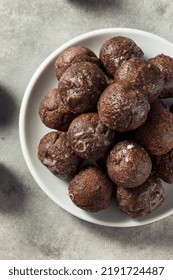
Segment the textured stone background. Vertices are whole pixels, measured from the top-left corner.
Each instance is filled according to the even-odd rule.
[[[82,33],[96,29],[110,27],[127,27],[136,28],[157,34],[173,42],[173,7],[172,0],[149,0],[138,1],[132,0],[82,0],[32,0],[0,0],[0,126],[0,259],[172,259],[173,255],[172,245],[173,231],[173,216],[152,224],[136,228],[108,228],[91,224],[74,217],[63,210],[49,199],[37,185],[28,171],[21,152],[18,133],[18,122],[20,106],[25,89],[33,73],[44,59],[61,44]]]

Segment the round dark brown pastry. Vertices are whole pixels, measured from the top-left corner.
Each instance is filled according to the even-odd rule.
[[[99,116],[101,120],[104,124],[110,128],[118,131],[119,132],[123,132],[135,129],[143,124],[146,120],[150,107],[147,97],[137,90],[125,88],[118,84],[112,84],[108,87],[107,87],[101,96],[98,103],[98,110]]]
[[[64,102],[69,108],[71,112],[78,113],[82,113],[87,111],[96,107],[98,100],[102,92],[103,92],[107,85],[106,79],[104,74],[100,68],[96,65],[88,62],[80,62],[82,63],[77,63],[68,68],[61,77],[59,83],[59,90],[60,88],[62,98]]]
[[[69,187],[69,195],[73,203],[80,208],[87,211],[93,212],[97,212],[108,207],[110,205],[113,191],[113,184],[107,175],[102,172],[101,170],[96,167],[92,166],[89,166],[80,171],[70,182]]]
[[[160,54],[150,60],[153,63],[161,70],[164,80],[164,84],[163,89],[160,93],[160,97],[162,98],[166,98],[173,97],[173,58],[169,56],[162,54]]]
[[[76,173],[79,167],[83,160],[76,155],[71,148],[68,141],[66,136],[66,132],[63,132],[57,131],[55,132],[50,132],[45,135],[40,141],[38,148],[38,157],[42,164],[48,168],[53,174],[63,179],[68,180],[72,178]]]
[[[75,153],[81,157],[82,158],[90,160],[96,160],[104,156],[104,154],[108,151],[114,140],[114,131],[105,126],[100,120],[98,114],[99,113],[86,113],[80,115],[72,121],[67,132],[67,136],[71,146]]]
[[[76,116],[77,115],[71,112],[70,112],[68,107],[62,101],[59,89],[52,89],[48,91],[48,92],[41,102],[39,108],[39,115],[42,121],[46,126],[50,128],[55,129],[62,131],[66,131],[68,129],[69,125],[71,122]]]
[[[61,53],[57,56],[55,63],[55,70],[58,81],[59,80],[63,73],[73,64],[80,62],[90,62],[98,65],[99,67],[100,65],[100,61],[97,57],[94,52],[87,48],[83,46],[74,46],[66,49]]]
[[[173,149],[167,153],[160,156],[153,156],[152,159],[153,165],[153,169],[156,175],[164,181],[170,184],[172,184],[173,182]]]
[[[138,145],[135,141],[131,140],[128,140],[117,143],[111,151],[107,159],[107,171],[110,178],[114,183],[123,187],[128,188],[132,188],[137,187],[146,181],[151,172],[152,166],[151,160],[148,154],[144,148]]]
[[[128,88],[129,87],[138,89],[138,90],[143,92],[148,98],[149,102],[151,102],[155,100],[163,89],[164,79],[163,81],[163,76],[160,70],[157,66],[150,62],[142,58],[132,58],[128,60],[123,62],[116,72],[115,71],[114,79],[116,83],[123,83],[124,86]]]
[[[113,78],[115,72],[122,63],[124,61],[129,59],[133,57],[143,57],[143,52],[136,44],[132,39],[120,36],[116,36],[116,37],[111,38],[104,42],[101,47],[99,57],[107,74],[112,78]]]
[[[159,99],[151,103],[151,108],[146,121],[142,126],[135,131],[135,137],[136,141],[146,149],[150,154],[159,156],[166,153],[172,149],[173,147],[173,115],[165,105],[162,100]]]
[[[142,184],[136,188],[124,188],[120,186],[117,187],[116,198],[116,202],[120,210],[124,212],[133,218],[138,218],[143,217],[150,213],[159,207],[160,207],[164,200],[164,189],[160,181],[156,176],[150,175],[148,179]]]

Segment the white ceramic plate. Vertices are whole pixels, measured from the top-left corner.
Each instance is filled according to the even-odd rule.
[[[75,45],[82,45],[89,48],[98,54],[100,47],[105,40],[114,36],[120,35],[128,37],[134,40],[142,49],[146,57],[149,58],[161,53],[172,56],[173,58],[173,44],[164,39],[152,34],[143,31],[125,28],[112,28],[93,31],[82,35],[75,38],[60,47],[51,54],[39,67],[31,79],[24,95],[21,107],[19,123],[20,141],[24,157],[28,167],[32,175],[38,184],[47,195],[57,204],[70,213],[84,220],[101,225],[115,227],[127,227],[143,225],[159,220],[173,213],[173,186],[165,184],[165,192],[166,194],[165,201],[160,208],[144,218],[134,220],[118,210],[113,201],[108,210],[104,210],[94,214],[83,211],[74,205],[67,194],[67,183],[56,177],[46,168],[40,163],[37,157],[37,149],[39,141],[49,130],[41,122],[38,115],[38,107],[43,97],[49,89],[57,87],[57,82],[54,70],[54,62],[58,54],[68,47]]]

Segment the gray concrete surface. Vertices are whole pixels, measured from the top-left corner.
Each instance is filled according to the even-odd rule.
[[[18,132],[18,121],[20,106],[25,89],[33,73],[44,59],[61,44],[74,37],[85,32],[101,28],[112,27],[127,27],[136,28],[155,33],[173,42],[173,7],[172,0],[145,0],[141,1],[129,0],[48,0],[0,0],[0,259],[173,259],[173,215],[155,223],[137,228],[111,228],[94,225],[74,217],[63,210],[47,197],[34,181],[28,170],[24,161],[20,146]]]

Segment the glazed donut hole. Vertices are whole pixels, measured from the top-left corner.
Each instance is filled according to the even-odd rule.
[[[167,98],[173,97],[173,58],[167,55],[164,54],[160,54],[154,57],[155,58],[150,59],[151,62],[158,67],[161,72],[163,76],[164,83],[162,91],[160,93],[160,97],[164,99]]]
[[[164,186],[161,181],[173,184],[173,112],[172,106],[169,110],[162,99],[173,97],[173,58],[163,54],[159,54],[152,58],[146,58],[142,49],[130,38],[119,36],[115,36],[103,42],[97,54],[85,46],[73,46],[68,48],[56,57],[54,65],[55,75],[57,79],[57,87],[51,89],[43,96],[38,111],[41,122],[51,130],[39,140],[38,147],[38,159],[50,172],[68,183],[68,190],[69,200],[77,207],[84,211],[93,212],[103,211],[109,207],[111,203],[115,203],[122,212],[132,218],[141,218],[151,213],[160,207],[164,200]]]
[[[79,62],[90,62],[100,66],[100,61],[96,55],[93,51],[83,46],[74,46],[68,48],[58,55],[55,61],[54,68],[55,66],[55,73],[58,80],[59,80],[63,73],[72,65]]]
[[[106,161],[108,175],[115,184],[127,188],[132,188],[137,187],[146,181],[150,174],[152,169],[152,163],[149,155],[145,149],[132,140],[128,140],[117,143],[114,147],[110,152],[107,158],[107,163]]]
[[[89,110],[96,108],[99,98],[102,93],[107,86],[107,82],[104,74],[100,68],[95,64],[88,62],[81,62],[75,64],[71,66],[64,72],[59,81],[58,87],[61,93],[61,97],[64,103],[69,109],[72,113],[83,113]]]
[[[55,88],[48,91],[41,102],[39,108],[39,114],[40,118],[44,125],[52,129],[54,129],[62,131],[67,131],[67,130],[69,126],[72,121],[77,115],[68,110],[70,109],[64,104],[64,103],[61,98],[61,95],[59,89]]]
[[[131,58],[131,59],[124,61],[114,74],[114,79],[116,83],[119,83],[124,85],[125,87],[130,88],[136,89],[143,93],[148,99],[150,103],[157,99],[164,86],[164,78],[163,74],[159,68],[154,64],[147,60],[143,58]]]
[[[82,159],[75,154],[71,148],[68,141],[66,132],[58,131],[51,131],[42,137],[39,143],[38,148],[38,157],[42,164],[46,167],[56,176],[60,178],[65,180],[69,180],[74,177],[74,176],[82,163]]]
[[[120,132],[124,132],[128,131],[133,130],[139,127],[146,121],[148,113],[150,109],[150,105],[146,96],[139,91],[132,89],[128,89],[119,84],[114,83],[108,86],[101,96],[98,103],[98,112],[100,119],[105,125],[114,130]]]
[[[97,160],[103,157],[110,148],[114,141],[114,138],[115,132],[102,123],[99,118],[98,113],[86,113],[80,115],[72,121],[72,122],[69,127],[67,134],[68,139],[73,150],[77,155],[84,159],[89,160]]]
[[[108,208],[110,204],[112,199],[113,189],[113,184],[109,177],[102,171],[98,168],[94,166],[89,166],[82,169],[70,182],[68,190],[69,192],[69,196],[74,204],[78,207],[84,210],[91,212],[97,212],[104,209]]]
[[[152,212],[156,209],[163,203],[164,199],[164,189],[162,185],[160,180],[155,176],[154,175],[150,175],[146,181],[137,188],[125,188],[121,186],[117,186],[116,198],[116,202],[120,210],[127,214],[133,218],[139,218],[143,217]]]
[[[100,50],[99,57],[105,71],[108,75],[110,78],[114,78],[114,74],[115,72],[123,62],[133,57],[143,57],[143,52],[132,39],[122,36],[118,36],[111,38],[104,42],[101,47]]]

